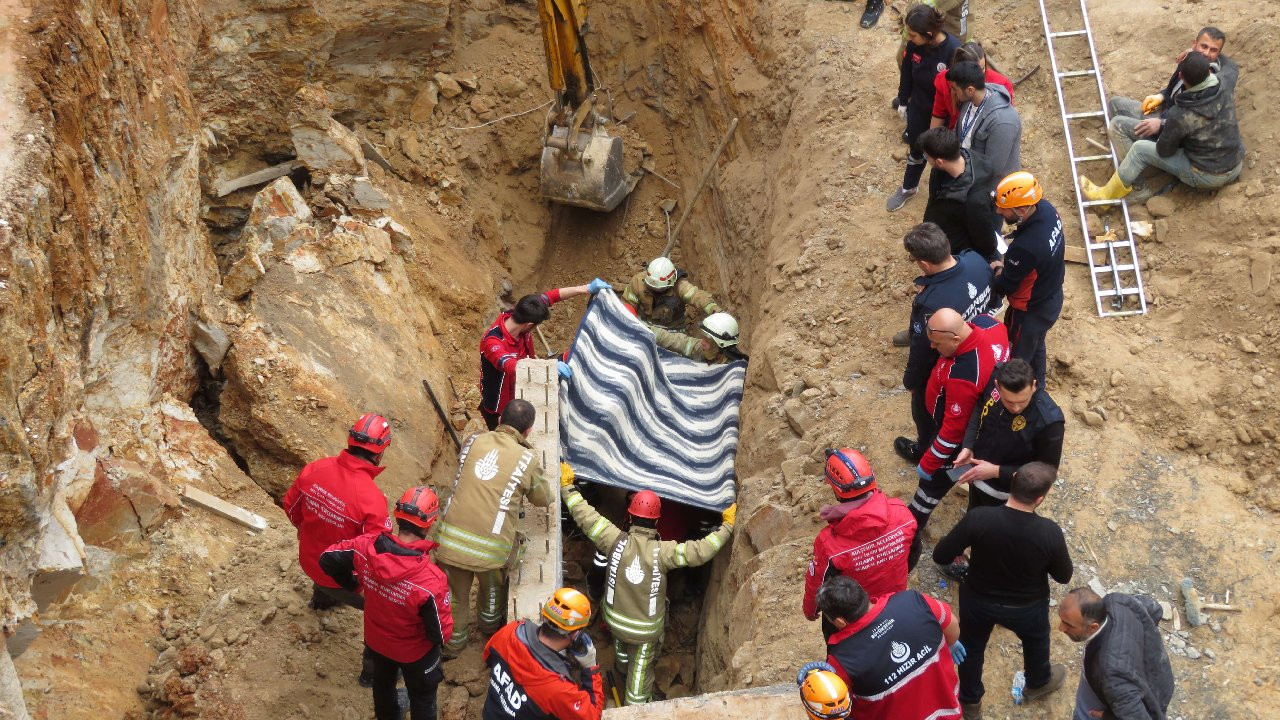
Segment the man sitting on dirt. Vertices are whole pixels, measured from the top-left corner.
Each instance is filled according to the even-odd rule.
[[[875,476],[869,463],[861,453],[851,448],[828,449],[824,475],[839,503],[821,507],[820,517],[828,523],[815,538],[812,558],[808,566],[802,606],[806,618],[811,621],[820,618],[816,602],[817,590],[825,580],[838,574],[854,578],[872,598],[905,590],[907,586],[908,556],[916,530],[915,520],[902,501],[878,490]],[[824,638],[829,638],[838,629],[824,617],[822,625]]]
[[[472,628],[470,598],[473,581],[478,582],[477,611],[481,633],[491,634],[504,624],[507,605],[507,574],[519,552],[517,533],[521,498],[527,498],[533,506],[546,507],[554,500],[553,488],[544,474],[538,456],[526,440],[535,420],[535,407],[525,399],[514,399],[505,407],[497,430],[471,436],[462,447],[452,492],[436,530],[436,540],[439,544],[435,558],[447,575],[454,602],[454,636],[445,649],[446,657],[456,657],[468,644]]]
[[[922,133],[920,143],[927,161],[932,168],[929,183],[929,194],[923,220],[937,225],[947,235],[952,255],[958,255],[966,250],[974,250],[990,264],[1000,259],[997,240],[998,230],[993,221],[990,191],[974,187],[973,164],[968,150],[962,148],[955,133],[947,128],[937,127]]]
[[[532,333],[535,327],[550,317],[550,307],[559,301],[589,293],[593,294],[610,285],[597,277],[590,284],[550,290],[544,293],[530,294],[521,298],[513,309],[500,313],[483,336],[480,344],[481,366],[481,400],[479,408],[489,430],[496,430],[502,412],[515,395],[515,370],[518,360],[535,357]]]
[[[1060,630],[1075,642],[1085,644],[1082,674],[1077,691],[1073,720],[1088,720],[1105,717],[1148,719],[1164,719],[1174,692],[1174,676],[1158,624],[1162,616],[1160,604],[1149,596],[1110,593],[1103,599],[1086,586],[1070,590],[1059,605]]]
[[[924,444],[918,445],[903,437],[896,438],[894,445],[895,451],[908,460],[918,459],[916,471],[919,480],[917,489],[909,508],[917,523],[917,533],[913,543],[912,558],[917,557],[924,528],[932,512],[954,484],[945,470],[959,451],[970,415],[996,364],[1008,357],[1008,339],[1005,326],[987,314],[977,315],[972,322],[966,322],[959,313],[949,308],[941,308],[926,321],[926,334],[939,357],[928,379],[923,395],[926,410]]]
[[[1141,101],[1132,98],[1113,96],[1108,102],[1111,115],[1108,131],[1118,157],[1125,157],[1135,140],[1156,138],[1162,130],[1164,114],[1173,106],[1173,99],[1187,88],[1176,68],[1166,86],[1157,93],[1147,96]],[[1233,93],[1239,74],[1239,67],[1228,57],[1221,54],[1226,38],[1224,33],[1216,27],[1208,26],[1201,29],[1191,47],[1178,55],[1176,62],[1181,63],[1190,52],[1199,52],[1209,59],[1211,71],[1218,76],[1220,82]]]
[[[682,332],[687,328],[686,306],[691,305],[699,309],[704,315],[709,316],[722,310],[711,294],[697,287],[688,280],[685,271],[678,269],[668,257],[658,257],[650,262],[646,270],[638,273],[623,287],[613,287],[623,301],[635,310],[637,317],[648,325]]]
[[[366,658],[372,661],[372,690],[376,720],[400,720],[404,713],[396,698],[397,675],[403,675],[412,720],[434,720],[437,715],[437,687],[443,679],[441,647],[451,638],[452,624],[449,589],[444,573],[432,561],[429,552],[437,546],[426,537],[438,515],[439,503],[435,491],[425,486],[410,487],[395,505],[396,532],[372,532],[331,545],[320,555],[319,564],[325,573],[350,592],[365,589],[364,637]]]
[[[684,333],[659,327],[654,327],[655,341],[658,346],[684,356],[690,359],[711,364],[722,364],[739,360],[745,361],[749,358],[738,349],[739,335],[739,327],[737,322],[728,312],[717,312],[704,319],[698,328],[705,337],[699,338]]]
[[[649,703],[654,691],[655,681],[654,671],[664,635],[667,610],[667,573],[673,569],[700,566],[710,561],[730,539],[736,518],[736,503],[722,512],[722,525],[702,539],[682,542],[660,539],[656,528],[661,512],[661,499],[651,490],[641,490],[632,497],[628,509],[630,528],[624,531],[598,513],[574,486],[574,474],[567,464],[562,463],[562,499],[574,521],[596,548],[608,557],[606,593],[602,614],[614,639],[614,668],[625,681],[624,705]]]
[[[956,693],[957,681],[956,664],[965,660],[965,648],[958,640],[960,631],[950,605],[911,589],[873,598],[853,579],[838,575],[824,582],[817,595],[818,610],[839,630],[827,641],[828,663],[847,685],[852,697],[852,717],[862,720],[924,720],[959,717],[960,708]]]
[[[1096,186],[1087,178],[1081,177],[1082,194],[1089,200],[1111,200],[1127,197],[1148,168],[1155,168],[1169,173],[1188,186],[1199,189],[1219,188],[1238,179],[1243,167],[1244,150],[1238,127],[1233,88],[1212,72],[1208,57],[1200,52],[1191,52],[1178,64],[1178,76],[1186,87],[1172,98],[1172,107],[1165,110],[1156,140],[1137,139],[1125,154],[1119,167],[1104,186]]]

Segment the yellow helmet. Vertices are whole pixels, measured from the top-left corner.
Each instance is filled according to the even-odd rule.
[[[800,693],[808,716],[813,720],[830,720],[851,717],[851,702],[848,689],[844,681],[833,671],[825,669],[816,669],[806,672],[800,684]]]
[[[585,628],[591,617],[591,607],[589,599],[581,592],[573,588],[566,587],[556,590],[550,598],[542,605],[541,616],[565,632],[573,632]]]
[[[1037,179],[1028,171],[1018,171],[1008,175],[1000,181],[996,189],[995,200],[996,207],[1003,209],[1008,209],[1036,205],[1043,197],[1043,190]]]

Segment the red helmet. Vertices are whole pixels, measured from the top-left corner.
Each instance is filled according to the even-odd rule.
[[[362,448],[376,455],[380,454],[386,450],[391,441],[391,431],[388,421],[380,415],[373,413],[364,413],[353,425],[349,431],[348,446]]]
[[[415,486],[406,490],[399,501],[395,504],[394,517],[400,520],[404,520],[424,530],[430,527],[438,517],[439,505],[439,500],[434,490],[426,486]]]
[[[655,520],[660,517],[661,501],[657,494],[649,490],[639,490],[632,498],[628,508],[629,514],[636,517]]]
[[[837,498],[845,500],[853,499],[876,489],[876,482],[874,474],[869,463],[861,453],[850,448],[842,448],[838,450],[830,449],[826,450],[825,480],[833,487]]]

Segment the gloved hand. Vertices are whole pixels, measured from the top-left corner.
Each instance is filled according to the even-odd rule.
[[[956,665],[961,664],[967,656],[967,650],[959,640],[958,640],[950,646],[950,650],[953,661]]]
[[[560,462],[560,481],[562,487],[567,487],[574,484],[575,480],[575,475],[573,470],[567,462]]]
[[[722,312],[722,309],[717,303],[711,302],[705,309],[706,314],[708,315],[720,312]]]
[[[563,361],[557,361],[557,372],[560,377],[567,380],[572,378],[572,370],[570,366]]]
[[[594,278],[588,285],[588,291],[593,295],[604,289],[608,289],[612,286],[607,282],[600,278]]]
[[[569,648],[570,653],[574,659],[580,666],[584,670],[590,669],[597,666],[596,650],[590,636],[584,631],[579,631],[572,642]]]
[[[1164,104],[1164,97],[1160,94],[1155,94],[1145,97],[1142,101],[1141,106],[1141,110],[1144,115],[1153,113],[1159,109]]]
[[[811,661],[801,667],[796,677],[796,681],[798,686],[802,685],[809,674],[818,671],[822,671],[835,672],[833,667],[828,663],[824,661]]]
[[[918,476],[921,480],[925,481],[929,481],[932,477],[930,473],[926,472],[921,465],[917,465],[915,469]]]
[[[904,121],[907,117],[907,106],[904,102],[897,107],[897,112]]]
[[[735,502],[722,512],[722,519],[723,523],[731,527],[735,524],[736,516],[736,502]]]

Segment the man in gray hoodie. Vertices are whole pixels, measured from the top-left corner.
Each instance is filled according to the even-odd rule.
[[[960,104],[960,116],[955,129],[962,148],[969,151],[973,166],[973,189],[993,193],[998,182],[1007,175],[1021,169],[1020,156],[1021,121],[1017,111],[1013,108],[1008,90],[999,84],[985,82],[985,72],[976,62],[960,62],[951,67],[945,74],[953,96]]]

